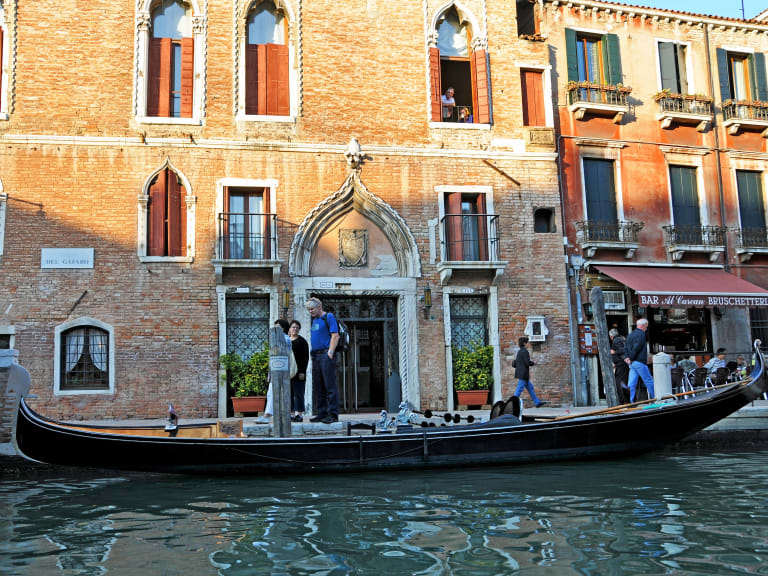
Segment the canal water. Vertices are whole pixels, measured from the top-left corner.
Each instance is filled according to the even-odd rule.
[[[291,477],[244,477],[204,478],[154,475],[107,476],[98,474],[0,480],[0,575],[42,575],[315,575],[368,574],[383,575],[612,574],[768,574],[768,450],[748,453],[666,453],[612,461],[498,467],[443,471]]]

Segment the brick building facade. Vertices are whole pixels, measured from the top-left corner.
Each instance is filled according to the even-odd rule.
[[[345,411],[392,409],[404,398],[418,408],[453,409],[451,346],[477,341],[494,347],[494,382],[488,401],[509,397],[515,388],[511,365],[518,337],[527,332],[535,339],[533,378],[542,397],[555,403],[570,402],[570,333],[548,45],[518,37],[513,6],[499,0],[341,3],[325,1],[137,0],[129,7],[98,0],[54,11],[37,1],[4,2],[0,123],[0,345],[15,348],[32,377],[35,408],[54,418],[158,417],[171,401],[182,416],[226,416],[228,391],[217,360],[225,352],[249,353],[264,343],[269,326],[282,314],[299,319],[308,335],[309,319],[303,305],[310,295],[320,296],[347,324],[356,356],[342,379]],[[440,96],[451,84],[455,89],[455,106],[444,119]]]

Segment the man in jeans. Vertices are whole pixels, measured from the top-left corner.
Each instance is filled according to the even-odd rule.
[[[636,329],[627,337],[625,350],[626,354],[625,362],[629,365],[629,376],[630,402],[635,402],[638,378],[642,378],[643,382],[648,390],[649,399],[655,398],[654,385],[654,381],[647,364],[646,332],[648,328],[648,319],[642,318],[637,321]]]
[[[321,301],[316,298],[310,298],[307,302],[306,307],[312,319],[311,330],[311,351],[314,409],[315,414],[309,421],[314,422],[322,422],[328,424],[338,421],[338,394],[336,378],[336,368],[335,353],[339,340],[339,330],[337,321],[334,315],[323,311]]]

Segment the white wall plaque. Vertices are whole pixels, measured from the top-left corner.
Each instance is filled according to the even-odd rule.
[[[57,269],[61,268],[78,269],[92,269],[94,266],[94,248],[41,248],[41,269]]]

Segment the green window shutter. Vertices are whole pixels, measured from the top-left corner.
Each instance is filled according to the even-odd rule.
[[[609,84],[618,84],[622,83],[621,63],[620,57],[618,36],[614,34],[607,34],[602,37],[603,56],[605,65],[604,73],[605,81]]]
[[[756,84],[756,99],[762,101],[768,100],[768,82],[766,75],[765,55],[762,53],[754,53],[754,65]]]
[[[719,77],[721,101],[724,101],[732,98],[730,87],[728,71],[728,65],[727,52],[720,48],[716,48],[716,55]]]
[[[667,89],[676,94],[679,90],[675,46],[672,42],[658,42],[659,52],[659,56],[661,72],[662,89]]]
[[[749,54],[747,57],[747,64],[749,79],[749,94],[750,100],[758,100],[756,85],[757,87],[757,82],[755,70],[755,60],[753,54]]]
[[[753,230],[764,230],[766,226],[761,179],[762,173],[750,171],[736,170],[741,228]]]
[[[578,73],[577,42],[576,33],[573,29],[566,28],[565,31],[566,48],[567,62],[567,77],[568,81],[578,81],[579,79]]]

